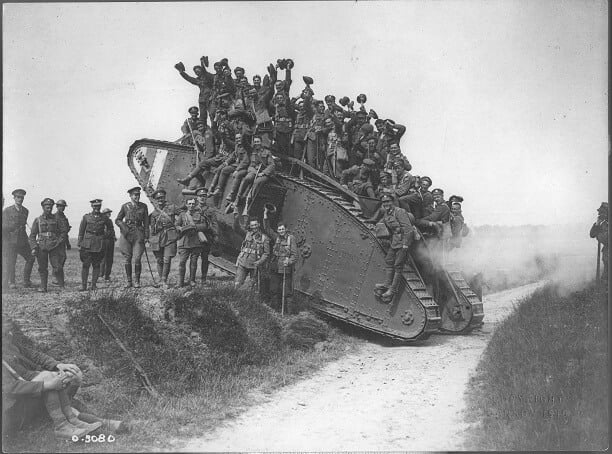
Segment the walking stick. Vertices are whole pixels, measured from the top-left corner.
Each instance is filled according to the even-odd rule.
[[[284,316],[285,302],[285,295],[286,275],[286,268],[287,267],[283,266],[283,279],[282,290],[281,309],[281,316]]]
[[[158,287],[159,284],[157,283],[155,278],[154,277],[150,263],[147,251],[145,246],[144,250],[146,259],[150,273],[154,283],[154,287]]]
[[[600,270],[601,248],[600,246],[601,244],[598,240],[597,245],[597,256],[596,275],[596,279],[595,277],[596,283],[599,283],[600,277]]]

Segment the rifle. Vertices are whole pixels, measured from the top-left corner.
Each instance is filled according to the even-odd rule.
[[[188,118],[186,121],[191,135],[194,146],[194,147],[196,154],[196,166],[199,162],[199,152],[191,126]]]

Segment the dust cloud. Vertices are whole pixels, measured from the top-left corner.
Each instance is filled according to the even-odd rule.
[[[470,234],[464,238],[461,248],[453,250],[448,259],[459,266],[468,277],[481,273],[485,294],[545,279],[549,279],[559,283],[560,287],[569,291],[577,289],[595,277],[597,250],[597,242],[589,237],[590,224],[557,225],[493,226],[487,225],[471,228]]]

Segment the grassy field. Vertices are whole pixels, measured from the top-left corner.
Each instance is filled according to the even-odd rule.
[[[477,423],[468,438],[467,450],[601,450],[608,446],[608,374],[607,351],[608,337],[607,288],[591,285],[580,291],[569,294],[551,283],[520,304],[513,313],[495,332],[472,379],[468,393],[468,419]]]
[[[211,288],[201,289],[186,294],[178,290],[164,292],[151,286],[151,277],[143,276],[144,289],[121,291],[122,279],[116,278],[113,283],[94,293],[78,293],[77,269],[80,264],[74,251],[70,251],[67,267],[67,290],[40,294],[32,289],[21,289],[3,294],[3,313],[16,319],[41,348],[53,356],[78,365],[85,371],[85,384],[76,396],[90,410],[100,415],[129,421],[133,428],[131,434],[117,435],[114,442],[78,443],[54,441],[50,420],[43,420],[12,437],[2,439],[5,452],[130,452],[177,448],[172,440],[206,433],[278,388],[310,375],[327,363],[353,350],[360,341],[305,312],[282,318],[248,291],[236,291],[221,278],[213,279]],[[145,389],[132,364],[99,318],[98,313],[106,320],[146,372],[159,397],[152,397]]]

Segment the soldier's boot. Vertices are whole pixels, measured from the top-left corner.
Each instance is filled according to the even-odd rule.
[[[54,269],[52,272],[52,279],[51,284],[54,285],[59,285],[58,278],[58,271]]]
[[[116,420],[101,418],[95,415],[90,413],[80,412],[73,408],[73,412],[77,415],[78,419],[85,422],[90,424],[98,422],[102,423],[102,430],[107,433],[110,432],[118,434],[130,432],[130,428],[128,424],[120,420]]]
[[[141,286],[140,279],[141,275],[142,265],[140,264],[135,264],[134,269],[135,274],[134,285],[135,288],[140,288]]]
[[[100,273],[100,269],[97,267],[93,267],[92,274],[92,283],[91,288],[92,290],[96,290],[97,288],[97,281]]]
[[[392,284],[391,285],[387,291],[382,295],[382,299],[385,300],[391,301],[393,298],[397,293],[401,278],[401,274],[400,272],[396,272],[393,278]]]
[[[197,262],[194,261],[193,263],[190,263],[190,267],[189,281],[191,286],[196,286],[197,263]]]
[[[157,264],[157,268],[158,276],[160,280],[163,280],[163,268],[164,264],[158,262]]]
[[[47,292],[48,278],[48,274],[46,273],[41,273],[40,277],[41,279],[41,285],[39,289],[38,288],[38,292],[44,293]]]
[[[42,394],[42,398],[46,409],[53,422],[54,430],[54,435],[59,438],[66,439],[71,439],[76,436],[78,438],[82,437],[91,432],[101,427],[102,423],[97,422],[86,427],[78,427],[68,421],[62,410],[58,392],[47,392]]]
[[[185,281],[186,268],[185,264],[179,264],[178,270],[179,272],[179,281],[178,286],[180,287],[184,287],[185,283],[184,281]]]
[[[394,271],[393,268],[385,268],[386,278],[385,282],[383,283],[379,283],[375,284],[375,289],[380,292],[387,291],[392,284],[394,275]]]
[[[64,288],[65,286],[65,277],[63,268],[57,271],[57,284],[60,288]]]
[[[87,285],[89,274],[89,266],[84,265],[82,266],[81,275],[81,287],[78,291],[86,291],[87,289]]]
[[[24,287],[32,287],[33,285],[31,281],[31,275],[34,263],[34,257],[31,257],[31,258],[27,260],[24,266],[24,271],[23,275]]]
[[[132,267],[131,262],[130,264],[126,264],[124,265],[126,276],[127,282],[125,286],[125,288],[130,288],[133,286],[132,279]]]
[[[179,183],[185,186],[189,185],[190,182],[192,178],[196,178],[199,174],[199,169],[197,168],[191,172],[184,178],[180,178],[176,180]]]

